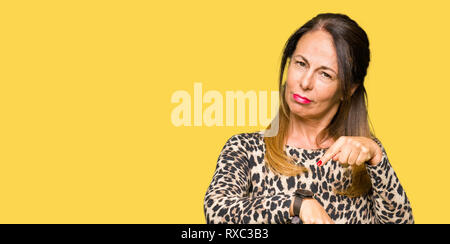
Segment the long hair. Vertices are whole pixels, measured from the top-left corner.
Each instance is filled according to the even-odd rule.
[[[285,97],[286,82],[283,82],[286,65],[291,59],[300,38],[309,31],[320,30],[328,32],[332,37],[337,55],[339,88],[343,98],[335,115],[328,126],[319,133],[315,142],[320,145],[329,138],[336,140],[342,136],[352,136],[375,137],[370,128],[367,109],[367,95],[364,85],[364,81],[370,60],[369,40],[364,30],[353,20],[344,14],[322,13],[310,20],[291,35],[284,47],[280,68],[279,81],[279,91],[280,105],[278,113],[279,132],[273,137],[264,137],[266,147],[265,160],[268,166],[275,172],[283,175],[292,176],[307,172],[306,168],[294,165],[293,160],[287,156],[285,149],[290,113]],[[336,188],[336,192],[350,197],[357,197],[365,194],[371,189],[371,182],[364,164],[351,168],[352,185],[343,191]],[[352,96],[350,89],[358,85]]]

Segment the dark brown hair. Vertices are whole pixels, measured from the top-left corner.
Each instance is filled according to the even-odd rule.
[[[316,144],[320,145],[329,138],[336,140],[342,136],[354,136],[375,137],[370,129],[367,108],[367,93],[363,85],[370,59],[369,40],[364,30],[353,20],[344,14],[322,13],[310,20],[291,35],[285,45],[281,62],[279,78],[280,105],[278,114],[279,118],[279,131],[274,137],[264,137],[266,148],[265,161],[273,171],[285,175],[292,176],[307,172],[306,168],[293,165],[293,160],[287,156],[284,150],[286,143],[286,135],[289,123],[290,111],[285,99],[285,90],[286,84],[283,80],[286,64],[291,59],[299,40],[305,33],[316,30],[327,31],[332,37],[337,55],[338,63],[338,71],[339,89],[343,97],[337,112],[327,127],[321,131],[316,139]],[[360,196],[365,194],[371,189],[371,183],[364,164],[351,169],[352,179],[352,185],[344,191],[336,190],[336,192],[352,197]],[[352,96],[350,89],[356,85],[358,85]]]

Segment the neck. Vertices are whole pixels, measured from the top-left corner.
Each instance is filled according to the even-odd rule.
[[[320,118],[303,118],[291,113],[290,115],[288,128],[287,135],[287,144],[292,145],[303,148],[316,148],[329,147],[331,143],[329,139],[325,141],[321,144],[322,146],[316,144],[316,139],[320,132],[324,129],[330,124],[333,117],[336,113],[329,113],[325,116]]]

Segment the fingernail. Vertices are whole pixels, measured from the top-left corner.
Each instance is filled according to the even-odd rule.
[[[322,162],[320,159],[317,163],[318,166],[321,166]]]

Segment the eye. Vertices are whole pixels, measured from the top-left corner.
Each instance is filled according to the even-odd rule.
[[[331,79],[332,78],[328,73],[324,72],[321,73],[327,78]]]
[[[305,67],[306,65],[304,62],[300,61],[296,61],[296,63],[302,67]]]

